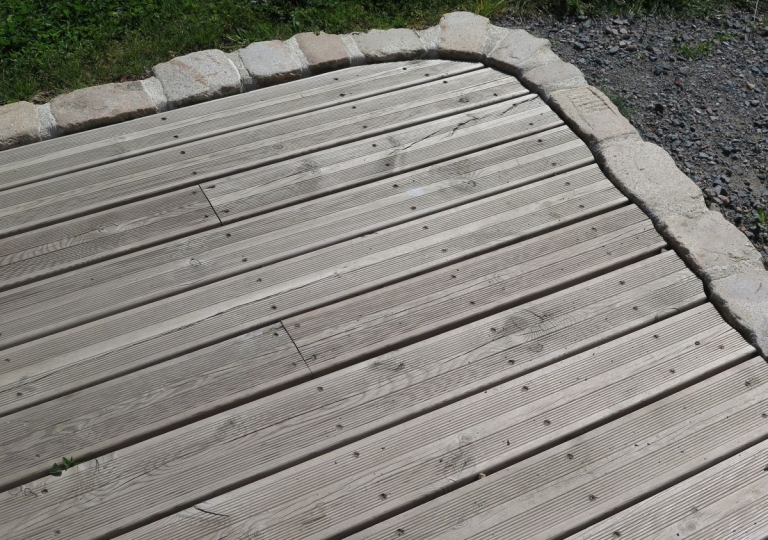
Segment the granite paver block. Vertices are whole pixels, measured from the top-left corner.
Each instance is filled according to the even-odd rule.
[[[639,133],[620,112],[610,99],[599,90],[590,86],[557,91],[552,94],[548,103],[556,112],[567,119],[570,126],[590,147],[601,141],[606,141],[617,138],[632,137],[640,141]]]
[[[177,107],[239,93],[242,87],[240,75],[236,67],[221,50],[212,49],[188,54],[157,65],[153,67],[153,73],[160,81],[170,106]]]
[[[238,51],[246,69],[256,81],[259,86],[266,86],[300,78],[302,74],[302,67],[292,54],[284,42],[277,40],[252,43],[247,47]]]
[[[310,32],[298,34],[294,36],[295,39],[308,62],[311,73],[320,73],[335,69],[346,67],[350,66],[350,59],[344,46],[339,36],[334,34],[327,34],[323,32],[317,34]]]
[[[156,113],[157,109],[154,101],[140,81],[134,81],[123,83],[113,83],[80,89],[54,98],[51,102],[51,111],[57,123],[59,132],[65,134],[116,123]]]
[[[372,63],[376,62],[399,61],[420,58],[425,56],[427,52],[421,40],[414,30],[406,29],[391,29],[389,30],[372,30],[367,33],[352,34],[352,37],[367,61]]]
[[[8,105],[0,106],[0,151],[17,146],[41,141],[40,128],[40,122],[37,115],[35,105],[25,101],[13,103]]]

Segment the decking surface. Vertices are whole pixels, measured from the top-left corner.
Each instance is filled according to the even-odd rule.
[[[511,77],[478,64],[429,60],[351,68],[0,153],[0,539],[150,538],[155,539],[432,539],[754,539],[767,537],[768,366],[706,299],[701,281],[691,273],[644,216],[602,173],[585,145],[546,104]],[[64,456],[80,463],[57,477],[47,473]]]

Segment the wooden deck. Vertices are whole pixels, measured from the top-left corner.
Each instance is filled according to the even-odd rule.
[[[716,539],[768,538],[768,365],[719,315],[692,274],[640,211],[603,175],[586,146],[547,105],[511,77],[478,64],[429,60],[355,67],[0,153],[0,539],[332,539]],[[57,477],[48,473],[64,456],[80,463]]]

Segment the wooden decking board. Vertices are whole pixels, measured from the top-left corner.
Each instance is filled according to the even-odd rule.
[[[274,471],[461,398],[552,363],[664,317],[670,305],[682,310],[704,300],[700,284],[675,258],[668,255],[649,260],[581,285],[315,380],[86,463],[59,478],[48,477],[23,486],[21,492],[39,493],[47,489],[46,497],[26,500],[12,492],[0,495],[0,515],[18,516],[0,531],[15,537],[51,533],[46,516],[55,516],[56,527],[69,531],[68,520],[86,537],[93,537],[118,526],[129,526],[171,510],[188,506],[213,494]],[[691,320],[696,329],[706,320],[720,320],[709,306]],[[671,331],[650,347],[667,347],[678,335]],[[517,321],[510,331],[490,332],[491,327],[501,328],[509,320]],[[544,323],[532,313],[552,313],[552,319]],[[573,303],[584,306],[581,314],[570,316]],[[516,364],[509,364],[508,355],[515,354]]]
[[[88,215],[77,219],[8,238],[0,241],[0,290],[12,288],[24,283],[78,268],[140,249],[212,228],[221,225],[211,206],[199,187],[192,187],[177,192]]]
[[[433,496],[477,477],[478,473],[544,448],[683,386],[708,373],[735,363],[754,352],[736,332],[723,323],[711,308],[703,308],[704,317],[680,334],[672,319],[662,330],[677,338],[663,347],[653,338],[654,327],[614,342],[596,351],[591,351],[443,408],[208,501],[139,530],[126,537],[185,538],[204,538],[211,534],[236,537],[257,531],[262,538],[335,538],[423,498]],[[689,336],[695,327],[695,337],[706,344],[697,348],[691,340],[679,341],[682,336]],[[647,353],[638,343],[649,344]],[[718,349],[722,343],[729,352]],[[524,383],[529,391],[520,391]]]
[[[0,201],[0,236],[6,236],[140,198],[244,171],[256,167],[348,142],[374,136],[411,125],[525,95],[527,91],[516,80],[487,69],[357,101],[355,105],[346,104],[319,110],[297,118],[293,117],[139,156],[131,160],[126,160],[5,190]]]
[[[644,215],[635,207],[627,207],[524,242],[443,268],[406,281],[284,320],[287,330],[311,368],[315,369],[327,364],[339,364],[403,344],[463,323],[480,313],[489,313],[558,289],[658,252],[665,244]]]
[[[762,538],[768,535],[768,489],[762,486],[768,446],[768,366],[708,301],[702,283],[667,246],[646,215],[605,178],[588,147],[547,105],[515,78],[475,63],[428,60],[355,67],[0,153],[0,538],[13,540],[143,538],[163,540],[397,538],[568,540]],[[50,467],[64,456],[79,463],[51,477]]]
[[[326,151],[296,158],[204,184],[206,193],[222,219],[227,222],[297,203],[326,194],[448,160],[455,162],[458,157],[483,150],[496,145],[528,136],[563,125],[562,120],[537,97],[527,95],[519,98],[369,139],[333,148]]]
[[[650,498],[643,501],[568,538],[568,540],[612,540],[616,538],[672,540],[720,540],[724,538],[737,538],[741,540],[760,540],[768,537],[768,516],[765,511],[768,506],[768,485],[765,481],[765,468],[768,461],[768,442],[764,441]]]
[[[149,116],[144,118],[54,139],[33,145],[8,150],[0,153],[0,190],[61,175],[158,150],[292,116],[298,116],[315,110],[433,81],[482,68],[481,64],[460,63],[438,60],[421,60],[364,66],[351,70],[342,70],[292,82],[277,86]]]
[[[608,181],[595,174],[577,174],[545,180],[333,246],[146,305],[8,349],[2,353],[8,359],[0,364],[0,411],[5,414],[141,368],[274,322],[280,319],[394,282],[422,272],[525,239],[625,204],[626,200]]]
[[[673,484],[768,437],[768,424],[761,414],[768,406],[766,367],[764,359],[756,358],[614,422],[531,458],[453,493],[350,538],[390,538],[399,528],[418,538],[522,538],[533,540],[562,537]]]
[[[52,402],[3,418],[0,433],[0,446],[3,458],[0,462],[0,489],[7,489],[35,477],[43,476],[61,456],[76,456],[81,461],[214,413],[309,378],[311,373],[283,328],[280,324],[257,330]]]
[[[475,155],[456,158],[440,165],[402,175],[303,203],[299,208],[289,207],[216,230],[192,236],[69,275],[49,280],[38,285],[0,294],[0,316],[5,322],[0,347],[6,347],[147,302],[329,245],[535,181],[591,162],[592,158],[587,148],[567,130],[557,130],[505,144],[494,152],[494,157],[475,161]],[[593,166],[583,174],[598,174],[597,167]]]
[[[530,183],[593,163],[588,149],[563,126],[495,147],[482,152],[456,158],[447,162],[370,183],[317,199],[294,201],[300,203],[265,214],[260,220],[251,222],[255,228],[258,222],[260,234],[285,230],[296,229],[315,230],[306,225],[313,222],[326,223],[347,220],[359,229],[376,224],[375,228],[400,222],[409,216],[417,216],[455,206]],[[226,222],[228,205],[219,205],[214,197],[212,203]],[[295,197],[290,188],[285,192],[273,195]],[[206,195],[213,190],[206,189]]]
[[[166,362],[5,417],[2,423],[9,428],[0,437],[4,459],[0,466],[0,486],[13,484],[15,478],[38,474],[62,455],[77,455],[79,459],[105,453],[125,441],[137,439],[142,433],[153,432],[161,422],[167,427],[207,410],[212,411],[247,396],[253,399],[273,386],[297,380],[310,372],[280,359],[275,369],[285,368],[289,375],[282,378],[265,376],[261,359],[258,373],[238,371],[250,343],[257,339],[256,347],[285,345],[269,337],[260,337],[260,330]],[[521,282],[518,286],[494,290],[494,303],[500,307],[551,291],[564,283],[602,272],[629,260],[647,255],[664,245],[644,215],[634,206],[598,217],[557,232],[464,263],[460,282],[467,286],[470,272],[492,281],[500,272]],[[412,296],[418,292],[428,301],[427,288],[438,289],[444,282],[440,271],[359,297],[376,313],[376,303],[370,296],[395,298]],[[428,314],[414,310],[408,319],[410,336],[424,335],[457,320],[457,312],[446,309]],[[488,313],[487,301],[465,305],[459,313],[466,322]],[[326,315],[324,309],[311,316],[315,320],[327,318],[339,325],[337,312],[354,311],[346,302]],[[194,380],[195,394],[168,390],[191,385]],[[584,252],[582,264],[574,261],[572,250]],[[151,410],[144,407],[151,397],[162,394],[162,398],[153,398]],[[366,355],[366,347],[358,346],[357,357]],[[200,376],[210,369],[211,363],[217,371],[212,375]],[[299,318],[289,323],[294,327],[304,318]],[[542,271],[557,264],[555,272]],[[336,341],[335,336],[326,336],[325,341]],[[266,328],[263,335],[270,336],[273,331]],[[481,295],[472,291],[472,299]],[[347,349],[346,362],[352,353]],[[435,324],[441,316],[445,322]]]

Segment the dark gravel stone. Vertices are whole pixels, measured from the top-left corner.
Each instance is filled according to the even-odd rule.
[[[604,90],[620,103],[643,138],[663,146],[675,160],[679,168],[702,188],[707,203],[742,230],[764,254],[768,257],[768,227],[760,226],[756,209],[768,209],[768,108],[762,96],[768,89],[768,27],[765,20],[757,20],[756,29],[765,26],[764,32],[755,31],[751,35],[746,31],[754,26],[751,10],[732,9],[725,14],[703,19],[676,20],[652,17],[588,18],[559,20],[547,17],[531,18],[508,17],[495,23],[526,29],[534,35],[550,39],[555,53],[566,61],[578,64],[589,83]],[[684,46],[694,47],[707,42],[712,44],[710,51],[688,58],[684,53]],[[733,39],[720,42],[725,27]]]

